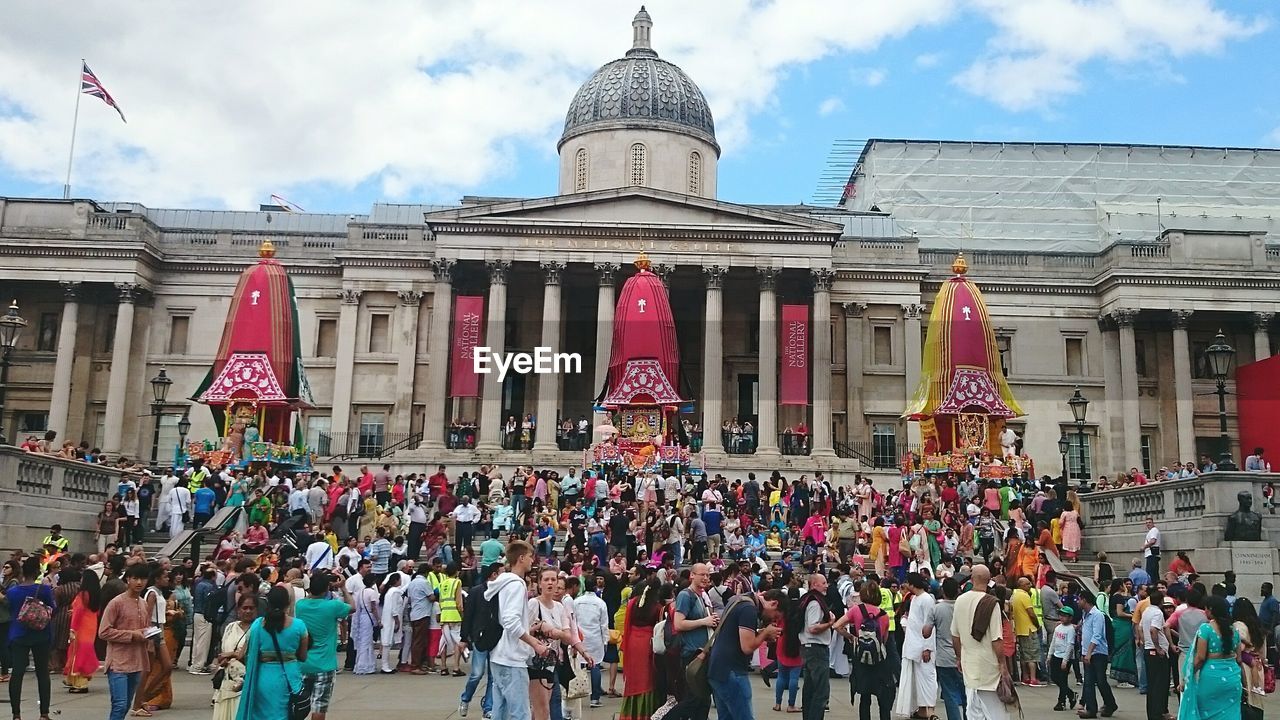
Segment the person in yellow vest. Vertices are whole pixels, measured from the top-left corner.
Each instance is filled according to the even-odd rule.
[[[894,590],[889,589],[886,585],[889,583],[896,585],[896,581],[887,578],[885,585],[880,585],[880,600],[879,607],[887,615],[889,624],[885,647],[885,657],[888,667],[892,669],[895,685],[896,685],[901,663],[897,635],[898,625],[895,608],[901,600],[901,595]],[[871,578],[879,580],[873,574]]]
[[[458,563],[454,562],[449,565],[444,575],[439,575],[433,580],[439,600],[441,633],[440,650],[440,675],[445,676],[449,675],[447,664],[450,655],[454,655],[455,667],[452,674],[457,678],[467,675],[461,668],[462,656],[459,646],[463,603]]]
[[[205,480],[209,478],[211,474],[209,470],[203,466],[203,460],[196,459],[192,461],[193,465],[187,474],[188,486],[189,491],[193,494],[198,490],[204,487]]]
[[[60,524],[55,524],[50,527],[50,533],[42,539],[41,547],[47,547],[51,545],[59,552],[66,553],[69,549],[69,539],[62,535],[62,528]]]
[[[51,571],[56,573],[67,556],[65,552],[59,550],[54,542],[49,542],[47,538],[40,556],[40,576],[36,579],[42,583]]]

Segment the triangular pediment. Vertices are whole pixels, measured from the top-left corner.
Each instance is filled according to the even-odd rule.
[[[428,225],[460,223],[551,226],[560,225],[638,225],[809,234],[840,234],[841,226],[806,216],[759,207],[730,203],[649,188],[629,187],[518,201],[506,201],[458,208],[425,214]]]

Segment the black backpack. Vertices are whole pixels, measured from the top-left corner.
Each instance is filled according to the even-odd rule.
[[[501,624],[499,606],[499,597],[496,593],[492,600],[487,599],[482,592],[475,600],[475,621],[472,632],[472,644],[477,651],[490,652],[496,647],[502,636],[504,631]]]
[[[204,598],[203,607],[198,609],[208,623],[215,624],[222,622],[222,614],[226,606],[227,598],[226,585],[215,585],[213,589],[208,592]]]

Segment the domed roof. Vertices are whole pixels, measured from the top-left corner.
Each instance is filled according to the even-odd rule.
[[[595,72],[578,90],[567,112],[564,128],[558,147],[573,137],[589,131],[614,127],[639,127],[684,133],[708,142],[719,152],[711,111],[700,89],[678,66],[661,59],[650,46],[651,19],[643,7],[633,21],[633,47],[624,57],[608,63]]]

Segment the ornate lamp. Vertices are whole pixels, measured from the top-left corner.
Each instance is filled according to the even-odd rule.
[[[7,387],[11,355],[16,347],[22,330],[27,326],[27,321],[20,316],[17,302],[15,298],[11,303],[6,314],[0,318],[0,443],[4,443],[7,439],[3,429],[4,403]]]
[[[1075,420],[1077,431],[1077,443],[1080,455],[1080,469],[1082,478],[1088,478],[1090,474],[1085,459],[1084,451],[1085,445],[1084,425],[1089,403],[1088,399],[1082,395],[1080,388],[1077,384],[1073,395],[1067,402]]]
[[[1219,399],[1219,418],[1222,449],[1217,469],[1223,471],[1234,471],[1238,469],[1232,459],[1230,438],[1228,433],[1225,397],[1227,393],[1225,385],[1233,363],[1236,351],[1226,340],[1224,333],[1220,329],[1213,342],[1205,351],[1205,356],[1216,382],[1216,393]]]

